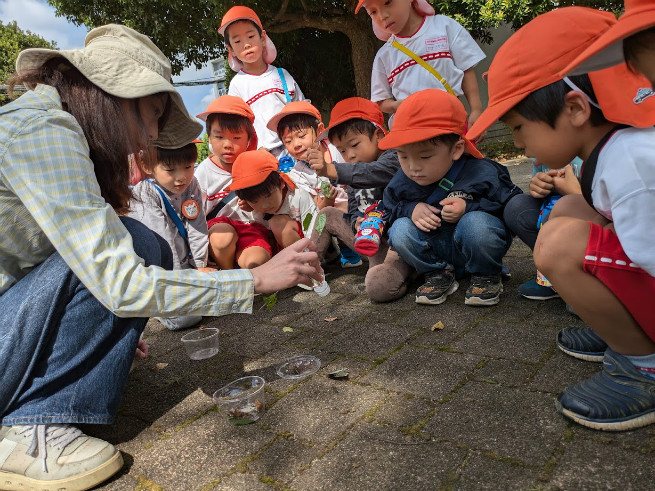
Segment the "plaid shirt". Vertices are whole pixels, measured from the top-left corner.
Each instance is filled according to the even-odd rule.
[[[144,317],[158,315],[220,315],[239,312],[251,313],[255,283],[249,270],[223,271],[209,274],[191,270],[166,271],[158,267],[145,267],[143,260],[135,254],[131,237],[112,208],[102,197],[89,154],[89,148],[82,130],[73,116],[63,110],[57,90],[49,86],[41,85],[0,109],[0,296],[56,250],[93,295],[109,310],[122,317]]]

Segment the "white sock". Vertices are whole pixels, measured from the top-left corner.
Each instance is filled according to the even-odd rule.
[[[626,356],[631,363],[645,376],[651,378],[655,380],[655,353],[643,356]]]

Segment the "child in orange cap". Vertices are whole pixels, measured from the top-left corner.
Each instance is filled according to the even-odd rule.
[[[313,147],[323,152],[325,160],[343,162],[341,156],[335,147],[325,137],[317,138],[325,129],[321,119],[321,113],[308,101],[294,101],[289,103],[268,122],[268,128],[276,132],[282,141],[289,155],[280,158],[280,170],[287,172],[296,185],[308,191],[314,198],[319,210],[333,206],[344,212],[348,212],[348,195],[342,186],[334,187],[327,178],[318,176],[307,161],[308,153]],[[339,248],[342,268],[350,268],[360,266],[363,262],[356,252],[342,244]],[[290,170],[283,170],[282,166],[283,161],[288,161]]]
[[[259,141],[259,145],[278,157],[284,154],[284,147],[276,132],[268,129],[266,125],[271,118],[283,108],[286,103],[304,99],[302,91],[291,75],[284,69],[272,65],[277,53],[274,45],[263,29],[260,19],[252,9],[244,6],[234,6],[224,15],[218,32],[224,36],[228,54],[228,61],[232,69],[237,72],[229,85],[228,94],[240,97],[251,107],[255,115],[255,128]]]
[[[312,239],[316,242],[319,257],[323,257],[329,245],[331,236],[335,236],[342,242],[352,247],[366,210],[382,199],[384,189],[400,166],[395,150],[381,151],[377,144],[387,133],[382,112],[376,104],[369,100],[353,96],[338,102],[331,111],[329,127],[319,138],[327,135],[347,163],[326,160],[321,153],[311,148],[309,155],[310,164],[318,173],[329,177],[338,183],[348,185],[348,214],[331,207],[325,208],[319,213],[326,215],[326,224],[321,235],[315,231]],[[386,302],[402,297],[406,293],[407,280],[411,269],[384,241],[376,254],[369,258],[369,267],[365,281],[367,294],[373,301]]]
[[[655,89],[655,3],[651,0],[625,0],[625,11],[616,24],[606,31],[590,46],[577,57],[563,72],[569,74],[586,73],[610,67],[624,62],[647,77]],[[654,92],[645,90],[639,97],[650,97]]]
[[[245,205],[253,210],[253,217],[256,222],[270,228],[280,248],[284,248],[305,237],[310,238],[318,211],[314,201],[310,194],[301,188],[297,188],[288,175],[280,172],[278,160],[271,153],[259,150],[245,152],[238,156],[232,168],[232,182],[227,190],[235,192]]]
[[[436,89],[427,89],[411,95],[399,106],[392,131],[378,143],[381,149],[396,148],[402,171],[396,174],[384,191],[383,205],[391,247],[409,264],[425,277],[425,283],[416,291],[416,303],[434,305],[443,303],[458,287],[457,278],[467,273],[471,275],[470,285],[465,296],[465,305],[486,306],[498,304],[502,289],[501,274],[503,257],[511,245],[512,237],[502,219],[503,208],[509,199],[522,191],[511,182],[507,169],[493,161],[484,159],[471,142],[463,136],[467,124],[465,108],[455,96]]]
[[[592,378],[565,389],[557,399],[557,407],[566,417],[591,428],[607,430],[627,430],[655,422],[655,313],[651,305],[655,289],[655,255],[651,252],[655,238],[655,128],[654,98],[641,99],[634,97],[648,81],[630,72],[622,65],[589,74],[562,78],[561,74],[582,52],[617,23],[611,13],[576,7],[557,9],[538,17],[516,32],[499,50],[489,70],[489,106],[469,132],[471,138],[501,117],[514,131],[515,145],[551,168],[559,168],[577,155],[584,161],[581,178],[582,195],[564,196],[554,207],[549,220],[539,232],[534,256],[536,265],[550,280],[560,295],[590,327],[563,329],[557,336],[559,349],[572,356],[591,361],[603,361],[603,370]]]
[[[226,190],[232,180],[232,167],[236,158],[245,151],[257,149],[257,138],[253,125],[255,117],[250,108],[242,99],[234,96],[224,95],[211,102],[206,111],[196,116],[205,121],[211,154],[197,167],[196,176],[205,198],[205,214],[209,231],[209,255],[216,263],[220,269],[233,269],[236,265],[242,268],[251,268],[263,264],[273,256],[273,250],[269,229],[255,222],[251,212],[241,209],[237,195]]]
[[[383,112],[394,114],[404,99],[414,92],[428,88],[435,88],[446,91],[456,96],[466,96],[470,109],[469,124],[473,123],[483,110],[476,76],[473,67],[486,57],[466,29],[449,17],[435,14],[434,8],[425,0],[360,0],[355,10],[356,14],[363,6],[372,19],[374,32],[379,39],[386,42],[377,53],[373,64],[371,80],[371,100],[379,104]]]

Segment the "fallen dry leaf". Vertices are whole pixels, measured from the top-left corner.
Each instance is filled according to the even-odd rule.
[[[168,365],[168,363],[156,363],[155,368],[155,370],[161,370],[167,367]]]
[[[325,318],[324,321],[328,322],[332,322],[338,319],[338,317],[327,317],[329,318]]]
[[[286,326],[282,328],[282,331],[285,332],[293,332],[293,328]]]
[[[445,327],[442,321],[438,321],[438,322],[434,324],[431,328],[431,331],[439,330],[443,330]]]

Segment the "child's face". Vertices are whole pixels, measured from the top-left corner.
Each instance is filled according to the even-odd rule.
[[[634,56],[634,60],[630,63],[633,65],[634,69],[643,74],[650,82],[655,91],[655,49],[640,49]]]
[[[187,163],[170,167],[166,164],[156,164],[151,175],[157,183],[160,186],[173,194],[179,194],[186,190],[194,176],[194,162]]]
[[[217,156],[221,163],[230,168],[237,156],[244,152],[247,148],[249,143],[249,139],[247,131],[241,127],[235,131],[221,128],[216,121],[212,126],[209,138],[212,145],[213,153]]]
[[[377,129],[372,138],[369,138],[367,134],[357,132],[350,130],[341,138],[333,137],[330,142],[336,147],[343,157],[346,162],[351,163],[369,163],[377,160],[380,152],[378,148],[378,143],[383,134],[382,130]]]
[[[542,121],[531,121],[522,116],[516,110],[510,110],[502,119],[513,132],[514,144],[518,149],[524,149],[525,157],[535,158],[538,162],[550,168],[557,169],[561,168],[568,164],[578,154],[578,147],[575,143],[575,132],[566,126],[565,114],[563,113],[556,119],[555,128]]]
[[[411,16],[414,11],[412,5],[412,0],[368,0],[364,5],[364,7],[374,23],[379,27],[392,33],[398,35],[410,35],[413,33],[406,33],[405,29],[409,22]]]
[[[436,145],[428,141],[423,141],[401,146],[396,149],[401,167],[404,173],[413,181],[422,186],[433,184],[443,178],[451,167],[453,162],[462,156],[464,149],[464,141],[460,139],[457,143],[450,148],[445,144],[440,142]]]
[[[298,160],[306,160],[307,156],[307,151],[311,148],[314,143],[317,133],[312,127],[296,130],[291,130],[287,127],[280,136],[280,139],[291,156]],[[321,128],[319,128],[320,133]]]
[[[273,190],[267,194],[260,197],[253,201],[247,201],[254,211],[266,214],[274,214],[281,207],[284,196],[283,190],[284,192],[285,185],[282,183],[280,187]]]
[[[227,33],[229,39],[228,50],[232,52],[245,66],[254,65],[260,63],[262,59],[265,33],[260,34],[254,23],[250,21],[243,20],[241,21],[236,21],[228,26]]]

